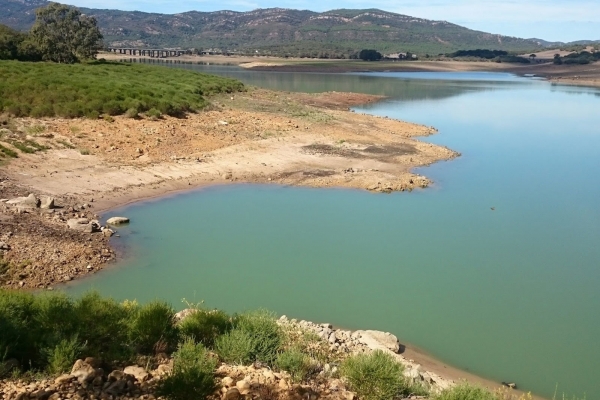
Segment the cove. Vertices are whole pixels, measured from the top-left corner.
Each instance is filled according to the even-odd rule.
[[[143,301],[160,298],[183,308],[182,298],[233,312],[262,307],[290,316],[353,328],[387,330],[449,363],[497,381],[514,380],[522,388],[551,398],[557,383],[561,392],[600,399],[599,361],[600,255],[600,128],[598,124],[599,90],[567,87],[501,74],[275,74],[252,73],[232,68],[226,74],[240,74],[247,83],[273,87],[286,80],[283,90],[351,90],[372,93],[380,90],[391,98],[356,110],[435,126],[441,133],[423,140],[442,144],[462,153],[460,158],[418,170],[435,181],[434,187],[409,193],[379,194],[351,190],[299,188],[261,185],[237,185],[212,187],[133,205],[108,213],[105,217],[124,213],[133,223],[119,230],[121,237],[112,242],[124,249],[126,257],[120,264],[68,288],[75,294],[94,288],[107,295]],[[339,81],[339,89],[329,87]]]

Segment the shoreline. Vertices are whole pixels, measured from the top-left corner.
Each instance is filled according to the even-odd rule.
[[[84,210],[73,207],[93,197],[92,207],[84,207],[86,216],[98,215],[141,201],[150,201],[216,185],[242,183],[268,183],[314,187],[332,187],[360,189],[378,192],[403,191],[430,185],[429,179],[410,172],[415,168],[459,156],[449,149],[412,139],[436,133],[432,128],[346,111],[349,105],[378,100],[376,96],[341,94],[308,95],[290,94],[286,96],[307,109],[311,120],[292,118],[284,113],[257,111],[245,104],[257,99],[236,93],[235,98],[227,96],[215,97],[223,107],[207,121],[196,121],[194,115],[183,122],[169,118],[155,123],[117,118],[118,132],[107,133],[116,126],[103,121],[41,120],[58,136],[73,142],[85,142],[88,138],[78,138],[72,128],[74,121],[84,132],[99,133],[93,142],[104,146],[88,155],[79,154],[74,150],[54,150],[44,154],[25,156],[9,165],[6,172],[20,195],[29,192],[55,197],[69,214],[82,216]],[[142,148],[140,153],[135,146],[109,144],[125,131],[132,135],[138,129],[160,129],[162,137],[194,136],[182,128],[183,123],[210,126],[225,136],[225,140],[218,139],[205,141],[203,150],[181,155],[181,143],[174,142],[167,151],[159,152],[153,160],[155,149]],[[404,357],[414,360],[426,369],[453,380],[466,380],[497,389],[500,384],[444,363],[411,345],[406,345]],[[248,125],[257,116],[268,120],[266,129],[275,131],[272,135],[255,137],[255,131],[242,138],[235,128]],[[281,104],[280,92],[258,91],[261,99]],[[249,155],[256,165],[250,171],[234,167]],[[248,115],[233,124],[235,118],[240,106]],[[91,274],[83,267],[82,274],[66,280],[83,279]],[[292,162],[266,156],[281,153]],[[324,125],[333,131],[326,135],[317,133]],[[99,248],[107,247],[108,239],[101,237]],[[33,165],[44,162],[44,171],[39,171]],[[20,120],[30,126],[40,120]],[[94,265],[93,273],[105,268]],[[111,185],[118,180],[124,181],[122,185]],[[105,265],[115,265],[111,258]],[[336,123],[340,123],[339,130],[333,129]],[[357,131],[348,131],[352,125]],[[48,181],[47,174],[54,177]]]
[[[109,53],[103,53],[99,56],[109,60],[135,59],[140,60],[157,60],[161,62],[168,62],[179,61],[187,63],[202,63],[222,65],[236,65],[251,70],[281,72],[313,72],[334,73],[357,72],[501,72],[510,73],[520,76],[532,75],[543,78],[551,83],[600,88],[600,62],[584,65],[555,65],[551,63],[529,64],[524,65],[500,63],[489,61],[422,60],[414,61],[387,61],[367,62],[355,60],[285,58],[271,57],[229,56],[186,56],[157,59],[141,56],[126,56]]]

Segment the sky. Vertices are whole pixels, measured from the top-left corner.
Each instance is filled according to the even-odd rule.
[[[254,9],[275,7],[312,10],[318,12],[341,8],[377,8],[387,11],[433,20],[444,20],[476,30],[525,38],[538,38],[550,41],[600,40],[600,0],[342,0],[238,0],[221,0],[217,2],[210,0],[183,0],[175,2],[171,0],[65,0],[66,3],[81,7],[143,11],[173,14],[192,10],[203,11],[214,11],[226,9],[237,11],[249,11]]]

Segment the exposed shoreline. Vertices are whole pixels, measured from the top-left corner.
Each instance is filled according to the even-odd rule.
[[[333,73],[356,72],[461,72],[467,71],[504,72],[522,76],[532,75],[543,78],[553,83],[559,84],[592,87],[600,88],[600,62],[584,65],[555,65],[551,63],[529,64],[522,65],[518,64],[500,63],[489,61],[456,61],[452,60],[434,61],[435,60],[365,62],[356,60],[314,59],[236,56],[216,56],[187,56],[159,59],[158,60],[173,62],[174,61],[228,65],[235,65],[252,70],[288,72],[326,72]],[[100,55],[108,60],[136,59],[157,60],[141,56],[127,56],[111,53],[103,53]]]
[[[1,198],[32,193],[39,196],[53,196],[62,207],[60,218],[48,219],[48,214],[31,211],[15,213],[5,205],[0,211],[2,225],[11,224],[15,227],[24,224],[51,226],[57,231],[56,237],[64,241],[61,231],[71,233],[64,225],[64,218],[84,215],[89,218],[126,205],[214,185],[237,183],[269,183],[315,187],[342,187],[382,192],[409,190],[427,186],[431,183],[427,178],[410,172],[415,168],[454,158],[459,154],[448,149],[412,139],[436,133],[433,128],[346,111],[348,106],[380,100],[377,96],[337,93],[317,95],[290,94],[258,90],[254,92],[215,97],[216,109],[180,120],[169,118],[160,121],[132,120],[120,117],[114,122],[79,120],[18,120],[25,125],[43,124],[47,132],[80,148],[90,148],[90,156],[75,150],[55,150],[21,157],[5,167]],[[54,265],[32,265],[31,271],[4,287],[30,289],[47,288],[97,272],[111,263],[112,256],[88,270],[85,266],[93,256],[83,256],[77,252],[71,256],[84,258],[77,271],[54,273]],[[500,384],[443,363],[413,346],[407,345],[403,356],[450,380],[466,380],[496,389]],[[101,235],[88,244],[85,233],[66,239],[104,255],[109,240]],[[12,247],[5,254],[8,261],[20,246],[32,246],[21,251],[38,252],[34,237],[29,241],[14,241],[14,236],[5,239]],[[40,243],[47,248],[56,248],[57,242]],[[90,206],[74,208],[78,203]],[[286,103],[286,111],[278,108]],[[292,108],[297,115],[289,116]],[[132,140],[118,140],[125,136]],[[70,279],[61,279],[66,273]]]

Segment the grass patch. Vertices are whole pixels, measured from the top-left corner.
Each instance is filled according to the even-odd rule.
[[[81,155],[88,155],[90,154],[90,150],[88,149],[81,149],[79,150]]]
[[[402,374],[403,367],[398,363],[389,355],[380,350],[367,354],[360,354],[347,358],[341,365],[341,373],[346,378],[350,385],[351,389],[357,393],[359,397],[365,400],[391,400],[402,394],[406,394],[411,391]]]
[[[244,90],[243,84],[236,80],[183,70],[154,66],[99,62],[80,64],[27,63],[15,61],[0,61],[0,74],[3,78],[0,82],[0,110],[13,116],[54,117],[74,118],[83,117],[96,118],[100,115],[120,115],[129,111],[139,113],[155,109],[160,114],[178,116],[199,110],[208,104],[205,97],[217,93],[229,93]]]
[[[46,127],[43,125],[33,125],[26,128],[26,133],[33,136],[38,135],[42,133],[46,130]]]
[[[4,155],[11,158],[18,158],[18,154],[13,150],[6,147],[0,144],[0,153]]]
[[[216,387],[214,376],[214,371],[218,362],[209,355],[207,351],[202,344],[195,343],[194,339],[186,339],[174,354],[173,372],[160,382],[157,390],[157,394],[171,400],[205,399],[215,391]]]
[[[232,329],[232,318],[222,311],[216,310],[209,311],[198,308],[197,310],[180,322],[179,327],[182,336],[190,337],[208,347],[212,347],[218,337],[228,332]]]
[[[275,366],[281,370],[286,371],[290,374],[294,382],[299,383],[305,380],[310,375],[313,365],[311,358],[300,350],[296,348],[292,348],[281,353],[276,357]]]

